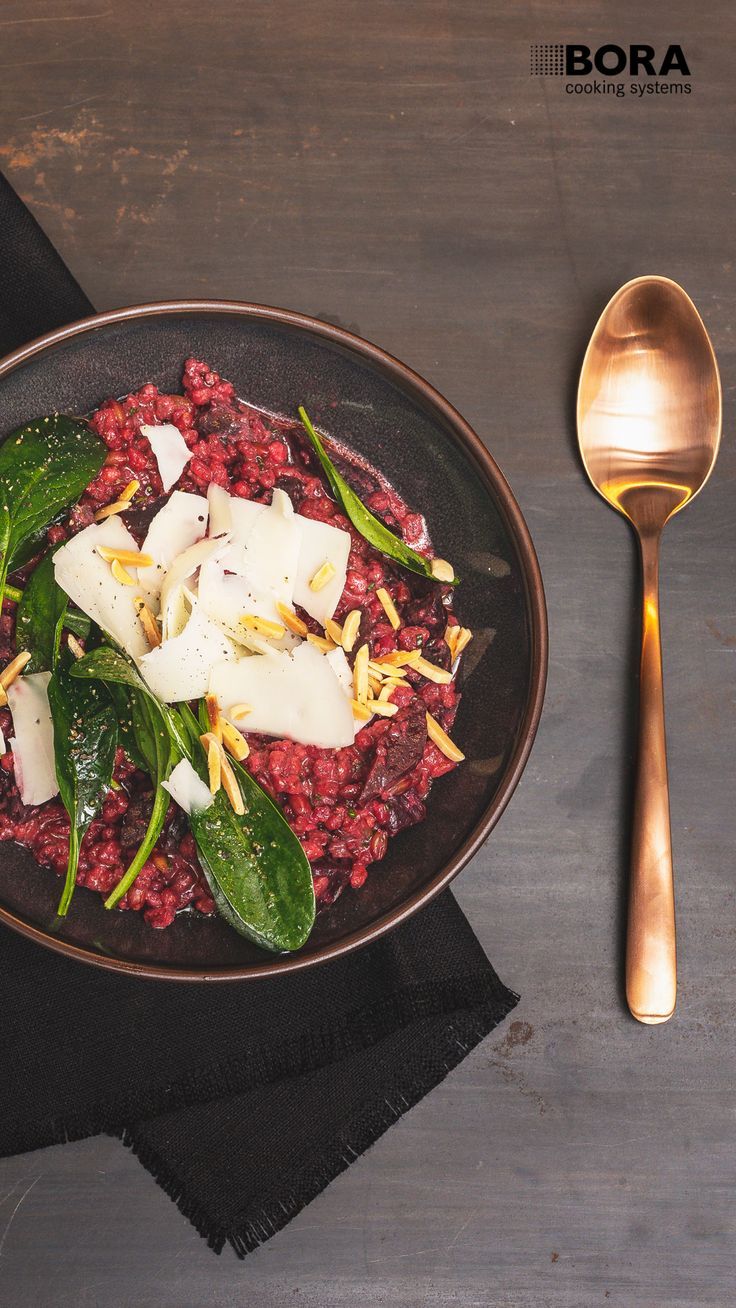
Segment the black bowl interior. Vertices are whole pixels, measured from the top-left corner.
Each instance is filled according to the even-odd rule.
[[[497,496],[434,403],[380,361],[312,329],[237,313],[200,310],[131,318],[101,326],[48,347],[0,379],[3,435],[34,417],[53,411],[88,412],[107,396],[119,396],[151,380],[164,389],[180,390],[182,362],[189,354],[204,358],[234,383],[241,397],[274,413],[292,416],[303,402],[315,422],[380,467],[411,506],[425,513],[437,553],[452,560],[463,581],[456,598],[459,617],[476,633],[463,667],[463,698],[454,735],[467,756],[467,763],[434,785],[427,821],[392,840],[386,860],[372,867],[367,883],[357,894],[349,891],[319,919],[304,954],[308,956],[382,919],[436,878],[483,820],[519,738],[532,690],[532,643],[527,586],[520,554]],[[97,894],[78,889],[69,917],[60,923],[55,914],[59,891],[58,879],[13,843],[0,846],[0,904],[23,921],[97,956],[166,969],[192,968],[208,975],[226,969],[273,964],[273,957],[258,950],[219,920],[183,915],[165,932],[149,928],[138,914],[105,911]]]

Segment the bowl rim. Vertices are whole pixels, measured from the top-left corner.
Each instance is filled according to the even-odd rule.
[[[506,808],[527,763],[542,712],[548,665],[548,629],[545,596],[540,566],[527,524],[505,477],[481,439],[453,405],[418,373],[383,349],[344,328],[299,312],[250,302],[203,298],[191,298],[138,304],[98,313],[43,334],[0,359],[0,380],[31,359],[62,342],[127,320],[170,315],[231,315],[294,327],[322,338],[366,359],[411,397],[440,417],[446,434],[463,450],[493,495],[505,525],[517,545],[525,588],[531,642],[530,691],[514,749],[507,762],[496,792],[463,844],[435,876],[407,899],[371,923],[306,955],[264,955],[264,964],[204,970],[151,964],[104,956],[53,935],[18,917],[0,904],[0,921],[24,936],[67,957],[108,970],[152,980],[182,981],[196,983],[264,979],[302,970],[339,957],[373,942],[402,923],[442,892],[484,843]]]

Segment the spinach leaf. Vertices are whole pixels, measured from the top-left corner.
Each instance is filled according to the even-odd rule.
[[[162,785],[181,756],[170,729],[169,713],[148,690],[132,664],[121,654],[107,647],[101,647],[75,663],[71,674],[80,680],[89,678],[110,683],[120,720],[124,725],[121,733],[123,744],[132,760],[150,775],[154,788],[154,799],[147,830],[132,862],[105,902],[105,908],[113,908],[133,884],[158,841],[170,804],[170,797]]]
[[[27,672],[50,671],[55,667],[58,658],[62,627],[65,623],[68,598],[55,579],[53,564],[53,552],[49,552],[34,571],[21,597],[16,614],[16,642],[18,649],[30,652],[32,657],[26,668]]]
[[[437,581],[431,570],[431,561],[413,549],[397,536],[367,508],[338,471],[327,453],[323,442],[313,425],[304,408],[300,405],[298,413],[322,468],[337,500],[357,531],[373,546],[388,557],[415,573]],[[459,578],[455,577],[452,584],[458,584]]]
[[[297,950],[306,942],[315,920],[315,902],[311,867],[302,847],[279,808],[250,774],[231,758],[230,762],[241,788],[245,809],[244,816],[236,815],[223,791],[218,791],[211,806],[203,812],[190,815],[190,823],[197,846],[199,859],[219,913],[234,929],[263,948],[276,952]],[[189,759],[204,781],[207,777],[207,769],[199,742],[200,725],[187,705],[181,705],[178,711],[190,735]]]
[[[262,947],[275,951],[296,950],[306,941],[315,920],[315,904],[311,868],[300,843],[280,809],[245,770],[230,760],[243,794],[245,815],[236,815],[223,791],[219,791],[209,809],[189,817],[201,864],[221,916],[238,931]],[[185,756],[207,782],[207,766],[199,738],[202,727],[187,704],[172,708],[161,704],[153,697],[132,663],[113,649],[102,647],[78,661],[70,671],[75,678],[96,677],[123,684],[139,694],[151,706],[156,706],[168,731],[172,763]],[[148,747],[143,735],[136,732],[142,754]],[[116,897],[122,881],[112,894]],[[154,762],[151,753],[147,766]]]
[[[57,912],[60,917],[67,913],[76,883],[80,846],[85,833],[100,807],[111,782],[117,742],[117,729],[115,708],[105,686],[76,682],[69,676],[67,667],[58,665],[47,687],[53,722],[56,773],[61,797],[70,819],[70,846],[65,885]]]
[[[58,414],[39,419],[12,433],[0,446],[0,602],[3,594],[7,572],[31,558],[47,527],[75,503],[103,465],[107,452],[105,445],[85,424],[73,418]]]

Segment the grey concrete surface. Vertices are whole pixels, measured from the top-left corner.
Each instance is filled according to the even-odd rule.
[[[458,897],[500,974],[524,996],[509,1022],[276,1238],[241,1265],[229,1251],[216,1260],[141,1167],[118,1143],[101,1138],[0,1163],[0,1303],[11,1308],[230,1308],[479,1305],[501,1308],[697,1308],[734,1303],[735,1221],[734,686],[734,261],[733,8],[720,0],[703,9],[681,0],[605,5],[596,0],[501,5],[489,0],[256,0],[152,5],[139,0],[5,0],[0,12],[0,162],[100,308],[170,296],[213,294],[290,306],[349,325],[404,359],[444,391],[487,441],[517,494],[539,549],[551,616],[551,666],[546,711],[527,773],[499,829],[456,884]],[[635,552],[625,524],[586,488],[575,453],[571,403],[582,349],[599,309],[620,282],[648,270],[680,279],[701,309],[720,357],[726,402],[725,441],[713,483],[667,532],[663,556],[663,619],[680,953],[680,1005],[670,1025],[643,1029],[629,1020],[621,1001],[621,926],[635,666]],[[690,96],[567,96],[562,79],[529,77],[530,41],[683,43],[693,72]]]

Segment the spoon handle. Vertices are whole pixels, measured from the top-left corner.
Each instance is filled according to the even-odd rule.
[[[642,1023],[653,1024],[666,1021],[673,1013],[676,1000],[676,960],[674,892],[670,824],[658,594],[659,532],[640,534],[643,589],[643,612],[637,773],[634,804],[626,959],[626,997],[632,1015]]]

